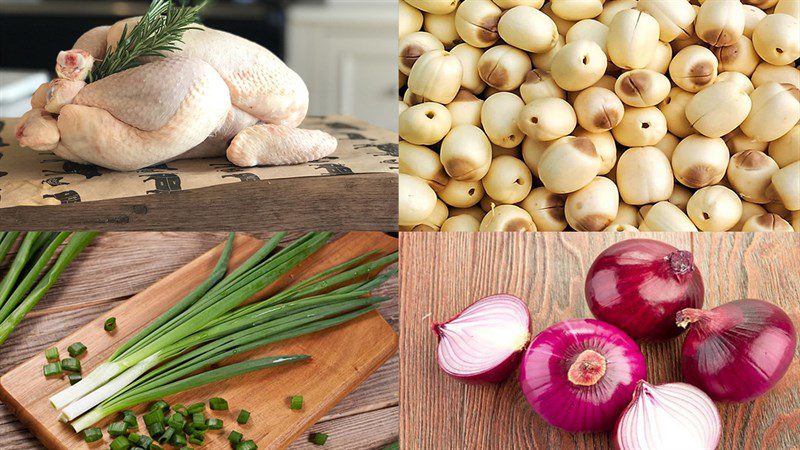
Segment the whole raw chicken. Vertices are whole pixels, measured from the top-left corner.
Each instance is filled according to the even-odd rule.
[[[31,101],[32,110],[23,116],[16,129],[16,136],[21,145],[40,151],[52,151],[59,157],[78,163],[90,163],[116,170],[134,170],[176,159],[226,155],[229,161],[240,166],[294,164],[314,160],[328,155],[336,149],[336,139],[324,132],[297,128],[307,114],[308,92],[302,79],[279,59],[263,47],[232,34],[197,25],[201,29],[186,31],[179,51],[171,53],[165,58],[154,57],[143,59],[141,65],[109,76],[89,84],[84,82],[96,60],[102,59],[109,47],[114,48],[126,24],[130,30],[140,18],[130,18],[112,25],[93,28],[81,36],[70,50],[59,53],[55,70],[60,77],[39,87]]]

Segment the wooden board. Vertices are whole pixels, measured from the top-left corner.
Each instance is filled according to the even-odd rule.
[[[225,397],[233,407],[230,412],[218,414],[226,423],[225,432],[208,434],[207,448],[227,448],[226,436],[230,429],[239,429],[262,448],[284,448],[308,427],[314,423],[395,353],[398,339],[387,322],[377,313],[371,313],[340,327],[274,345],[225,362],[274,355],[306,353],[314,356],[313,361],[252,373],[216,384],[211,388],[200,388],[168,398],[170,402],[186,404],[216,396]],[[86,372],[107,358],[114,348],[192,289],[210,272],[222,247],[218,246],[110,311],[98,317],[76,332],[56,344],[63,354],[69,344],[80,340],[89,346],[89,352],[82,360]],[[41,375],[42,357],[37,355],[0,378],[0,394],[5,402],[47,448],[58,449],[81,448],[85,446],[77,435],[56,420],[56,412],[48,405],[47,398],[65,386],[63,381],[44,380]],[[377,233],[351,233],[327,245],[303,264],[288,273],[260,294],[267,295],[313,273],[364,252],[376,249],[385,254],[396,249],[396,241],[392,237]],[[261,240],[239,235],[231,263],[236,266],[261,246]],[[288,409],[287,398],[292,395],[304,395],[304,409],[298,412]],[[118,318],[118,329],[112,336],[103,331],[102,322],[110,315]],[[235,416],[242,407],[252,412],[250,424],[242,426],[235,425]]]
[[[447,319],[481,297],[502,291],[525,298],[531,311],[534,334],[555,323],[569,318],[592,317],[584,299],[584,276],[596,255],[613,243],[631,235],[600,233],[479,234],[475,233],[402,233],[400,248],[401,341],[400,386],[400,439],[403,449],[610,449],[610,433],[567,433],[545,423],[526,402],[519,387],[518,372],[501,385],[467,386],[442,374],[435,361],[436,338],[429,328],[433,321]],[[641,236],[656,238],[692,252],[705,280],[706,308],[740,298],[761,298],[779,304],[800,326],[800,233],[703,233],[645,234]],[[787,449],[800,448],[800,367],[796,362],[774,390],[750,403],[720,405],[723,431],[719,449]],[[661,383],[681,380],[679,359],[682,337],[661,343],[642,345],[650,382]]]

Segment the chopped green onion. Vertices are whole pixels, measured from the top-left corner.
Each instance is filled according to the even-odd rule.
[[[201,413],[196,413],[192,415],[192,421],[191,425],[193,429],[203,431],[207,429],[206,421],[205,416]]]
[[[114,317],[109,317],[104,323],[104,330],[108,332],[113,332],[116,328],[116,318]]]
[[[129,450],[145,450],[144,448],[137,446],[133,447]]]
[[[162,423],[164,420],[164,414],[161,409],[157,409],[149,412],[143,415],[143,419],[146,425],[149,425],[157,423]]]
[[[215,430],[222,429],[223,425],[223,421],[219,419],[215,418],[209,418],[206,424],[207,424],[208,429]]]
[[[66,358],[61,361],[61,366],[63,370],[71,372],[80,373],[81,371],[81,366],[80,361],[74,358]]]
[[[248,421],[250,417],[250,412],[246,410],[241,410],[237,418],[237,423],[242,424],[246,424]]]
[[[46,360],[51,361],[55,361],[59,360],[59,352],[57,348],[56,347],[52,347],[45,350],[45,354]]]
[[[128,440],[133,443],[138,444],[141,440],[142,436],[137,433],[130,433],[128,436]]]
[[[131,444],[125,436],[120,435],[113,440],[110,445],[111,450],[128,450],[131,448]]]
[[[82,380],[82,376],[79,374],[68,374],[67,377],[70,384],[70,385],[74,385]]]
[[[56,362],[52,363],[49,363],[43,366],[44,377],[48,377],[62,374],[62,368],[60,362]]]
[[[301,396],[292,396],[291,399],[291,404],[290,408],[293,410],[299,410],[302,408],[303,402],[303,397]]]
[[[183,431],[185,424],[185,417],[179,413],[174,413],[167,421],[167,425],[173,428],[178,431]]]
[[[182,404],[177,404],[173,406],[172,405],[172,410],[178,413],[184,414],[186,409],[186,407]]]
[[[147,426],[148,433],[154,438],[158,439],[165,433],[165,429],[164,425],[160,422],[156,422]]]
[[[188,439],[191,444],[202,446],[205,444],[204,437],[202,434],[192,434],[194,435],[190,435]]]
[[[186,444],[186,440],[185,436],[181,433],[176,432],[172,437],[170,440],[170,444],[174,446],[175,447],[180,447],[185,445]]]
[[[84,353],[87,349],[87,348],[84,344],[80,342],[76,342],[68,347],[68,352],[71,357],[76,357]]]
[[[161,400],[159,400],[151,405],[150,410],[151,411],[159,409],[165,414],[170,410],[170,406],[165,401]]]
[[[127,423],[120,421],[114,422],[109,425],[107,431],[111,437],[121,436],[125,434],[127,430]]]
[[[186,412],[191,415],[197,413],[203,412],[205,408],[205,403],[201,402],[200,403],[196,403],[186,408]]]
[[[165,432],[158,438],[158,441],[163,444],[163,443],[167,443],[172,440],[173,435],[175,434],[175,430],[171,427],[167,427]]]
[[[150,436],[142,435],[138,443],[142,448],[147,449],[151,449],[153,444],[153,440]]]
[[[154,443],[152,443],[149,448],[149,450],[164,450],[163,447],[160,446]]]
[[[232,443],[234,444],[238,444],[242,440],[243,436],[242,434],[236,431],[231,431],[227,439]]]
[[[235,448],[235,450],[255,450],[258,448],[254,441],[252,440],[247,440],[249,441],[244,441],[237,444]]]
[[[103,436],[101,428],[91,427],[93,428],[87,428],[83,433],[84,441],[88,443],[94,442],[100,440]]]
[[[228,402],[224,399],[215,397],[210,399],[209,402],[210,409],[218,411],[223,410],[228,410]]]
[[[138,424],[136,416],[133,412],[129,410],[122,411],[123,417],[123,421],[127,426],[128,429],[134,429],[138,428]]]
[[[325,444],[328,438],[328,435],[323,433],[311,433],[309,436],[309,442],[313,443],[313,444],[321,446]]]

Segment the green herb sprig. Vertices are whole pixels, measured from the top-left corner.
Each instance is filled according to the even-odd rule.
[[[92,71],[89,76],[89,82],[93,82],[113,74],[139,65],[138,58],[151,56],[166,57],[167,53],[179,50],[178,43],[183,43],[182,39],[183,33],[189,30],[201,30],[196,24],[200,12],[208,3],[204,1],[195,6],[174,6],[171,0],[152,0],[148,9],[137,24],[130,29],[125,25],[124,29],[115,49],[109,48],[105,57]]]

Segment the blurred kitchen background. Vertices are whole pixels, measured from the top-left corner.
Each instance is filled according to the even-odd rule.
[[[203,24],[233,33],[254,41],[271,50],[302,76],[310,90],[310,115],[343,114],[354,116],[395,131],[397,126],[396,110],[397,75],[396,62],[397,36],[397,2],[393,0],[214,0],[203,12]],[[53,78],[56,55],[61,50],[69,49],[82,33],[95,26],[111,24],[123,18],[143,14],[150,1],[78,0],[0,0],[0,117],[16,117],[28,110],[30,96],[39,85]]]

